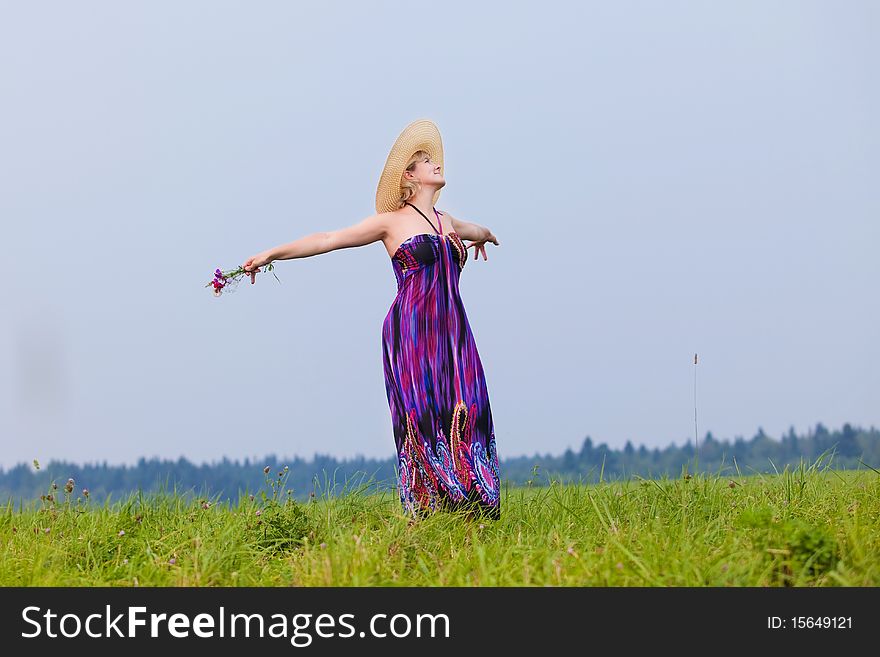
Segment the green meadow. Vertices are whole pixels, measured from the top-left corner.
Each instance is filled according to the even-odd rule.
[[[772,475],[724,476],[699,473],[672,478],[576,484],[551,480],[540,486],[502,487],[502,518],[496,522],[443,511],[419,520],[405,516],[394,491],[374,491],[365,485],[299,502],[285,494],[285,472],[267,474],[265,488],[232,504],[166,492],[152,494],[132,493],[128,498],[98,505],[72,495],[73,485],[60,484],[34,503],[16,507],[10,501],[0,511],[0,586],[741,586],[880,586],[880,473],[873,470],[835,470],[803,466]]]

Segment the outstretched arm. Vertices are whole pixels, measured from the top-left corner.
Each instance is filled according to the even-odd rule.
[[[479,253],[482,252],[484,261],[488,259],[485,250],[485,242],[491,242],[497,246],[501,245],[490,229],[484,226],[454,218],[444,211],[443,216],[448,218],[452,225],[453,230],[463,239],[474,240],[466,246],[467,249],[475,246],[474,255],[474,259],[477,259]]]
[[[254,282],[256,270],[272,261],[308,257],[322,254],[339,249],[365,245],[383,239],[385,235],[385,223],[379,215],[373,215],[352,226],[332,231],[317,232],[287,243],[266,250],[249,259],[242,267],[251,274],[252,283]]]
[[[332,231],[315,233],[286,244],[278,246],[265,252],[270,260],[278,260],[308,257],[318,255],[345,248],[363,246],[384,238],[385,232],[384,224],[378,215],[373,215],[354,225]]]
[[[317,232],[300,238],[291,242],[274,247],[264,252],[264,256],[268,261],[292,259],[309,257],[322,254],[330,251],[328,236],[328,232]]]
[[[444,211],[442,216],[449,219],[452,225],[453,230],[463,239],[476,240],[482,240],[488,237],[492,233],[489,229],[483,226],[456,218]]]

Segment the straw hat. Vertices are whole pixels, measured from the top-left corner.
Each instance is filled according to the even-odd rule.
[[[421,119],[410,123],[400,134],[392,147],[379,180],[376,196],[376,212],[391,212],[397,210],[401,192],[400,181],[411,156],[420,149],[429,153],[433,162],[443,168],[443,150],[441,136],[437,127],[431,120]],[[441,190],[439,188],[433,197],[432,204],[437,204]]]

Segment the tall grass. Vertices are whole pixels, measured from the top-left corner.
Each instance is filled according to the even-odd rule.
[[[682,473],[682,477],[578,484],[549,480],[542,486],[502,487],[502,519],[491,522],[444,511],[419,520],[405,516],[394,491],[371,490],[372,482],[344,486],[341,495],[319,494],[304,504],[291,499],[284,490],[285,472],[266,474],[266,489],[233,505],[213,499],[184,499],[177,491],[141,494],[100,506],[81,501],[45,499],[17,511],[10,502],[0,513],[0,584],[7,586],[546,586],[880,586],[880,480],[875,470],[837,471],[819,467],[819,462],[771,475],[726,476]]]

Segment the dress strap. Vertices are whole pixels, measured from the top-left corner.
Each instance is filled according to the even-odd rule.
[[[425,218],[431,226],[434,231],[442,235],[442,223],[441,226],[441,231],[437,231],[432,222],[415,206],[409,202],[405,202],[406,204],[411,206]],[[436,209],[433,210],[436,212]],[[439,221],[439,215],[438,218]]]

